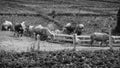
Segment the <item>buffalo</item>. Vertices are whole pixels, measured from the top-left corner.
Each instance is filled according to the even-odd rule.
[[[109,37],[109,34],[105,33],[102,33],[96,32],[90,35],[91,42],[90,43],[91,47],[92,46],[95,40],[96,41],[101,42],[100,45],[101,47],[103,43],[105,43],[107,47],[108,43]],[[112,41],[110,42],[114,42],[114,39],[111,35]]]
[[[36,40],[38,35],[40,36],[40,40],[42,40],[43,41],[48,39],[48,37],[52,35],[52,32],[48,29],[50,28],[44,27],[42,25],[39,25],[35,26],[29,26],[29,28],[28,33],[32,36],[33,34]]]
[[[3,23],[2,23],[1,27],[2,26],[1,30],[4,31],[12,31],[13,30],[13,26],[12,22],[8,21],[6,21]]]
[[[14,26],[14,32],[15,30],[14,37],[16,34],[16,32],[18,37],[23,35],[27,30],[27,26],[26,26],[24,21],[21,23],[16,23]]]
[[[67,34],[71,34],[76,33],[77,35],[81,35],[83,30],[84,26],[83,24],[77,24],[71,23],[67,23],[64,28],[64,32]]]

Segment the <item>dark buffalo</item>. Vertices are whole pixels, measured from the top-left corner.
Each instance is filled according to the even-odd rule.
[[[2,23],[1,27],[2,26],[1,30],[4,31],[13,31],[13,26],[12,22],[8,21],[6,21],[3,23]]]
[[[84,27],[84,25],[82,24],[80,24],[76,26],[77,28],[76,27],[75,32],[77,35],[81,35],[83,31]]]
[[[91,40],[90,45],[91,43],[91,47],[93,45],[94,41],[98,41],[102,43],[100,45],[102,46],[103,43],[105,43],[107,47],[108,44],[109,36],[107,33],[100,33],[96,32],[92,34],[91,34],[90,38]],[[112,37],[112,42],[114,42],[114,38],[112,36],[111,39]]]
[[[69,23],[65,25],[64,29],[64,33],[69,34],[77,33],[75,34],[80,35],[82,34],[82,29],[83,31],[84,25],[82,24],[73,24]]]
[[[17,36],[22,36],[23,34],[26,30],[27,26],[26,27],[25,22],[21,22],[23,23],[18,23],[14,25],[14,32],[15,30],[14,37],[17,33]]]

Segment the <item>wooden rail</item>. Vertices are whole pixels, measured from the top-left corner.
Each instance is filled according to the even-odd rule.
[[[78,36],[77,34],[77,41],[78,45],[82,45],[89,46],[90,44],[90,35],[82,35]],[[56,40],[61,40],[71,42],[73,42],[73,35],[61,34],[56,34],[54,35]],[[120,36],[111,36],[116,40],[111,44],[114,46],[120,46]],[[93,44],[96,45],[98,45],[98,43]]]

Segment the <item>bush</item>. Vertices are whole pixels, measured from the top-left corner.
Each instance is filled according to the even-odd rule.
[[[37,52],[28,52],[16,53],[1,51],[0,54],[0,66],[3,68],[28,68],[33,67],[50,68],[59,68],[57,67],[66,68],[96,68],[94,67],[101,68],[112,68],[120,66],[120,50],[97,50],[93,52],[91,51],[92,52],[84,51],[70,51],[62,50],[64,51],[46,52],[41,52],[43,51]]]

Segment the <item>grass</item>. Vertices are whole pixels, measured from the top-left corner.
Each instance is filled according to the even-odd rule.
[[[12,52],[1,51],[0,54],[0,60],[3,60],[1,61],[0,62],[1,67],[16,68],[28,68],[32,67],[36,68],[34,67],[47,68],[45,67],[50,68],[55,68],[59,67],[64,68],[72,68],[70,67],[75,68],[86,68],[84,67],[91,68],[97,67],[99,68],[103,67],[105,68],[109,67],[110,68],[118,67],[119,68],[120,64],[119,53],[120,51],[118,50],[98,50],[91,52],[93,51],[75,51],[67,50],[64,50],[60,51],[56,51],[52,52],[54,51],[47,52],[43,51],[29,52],[24,52],[20,53]]]

